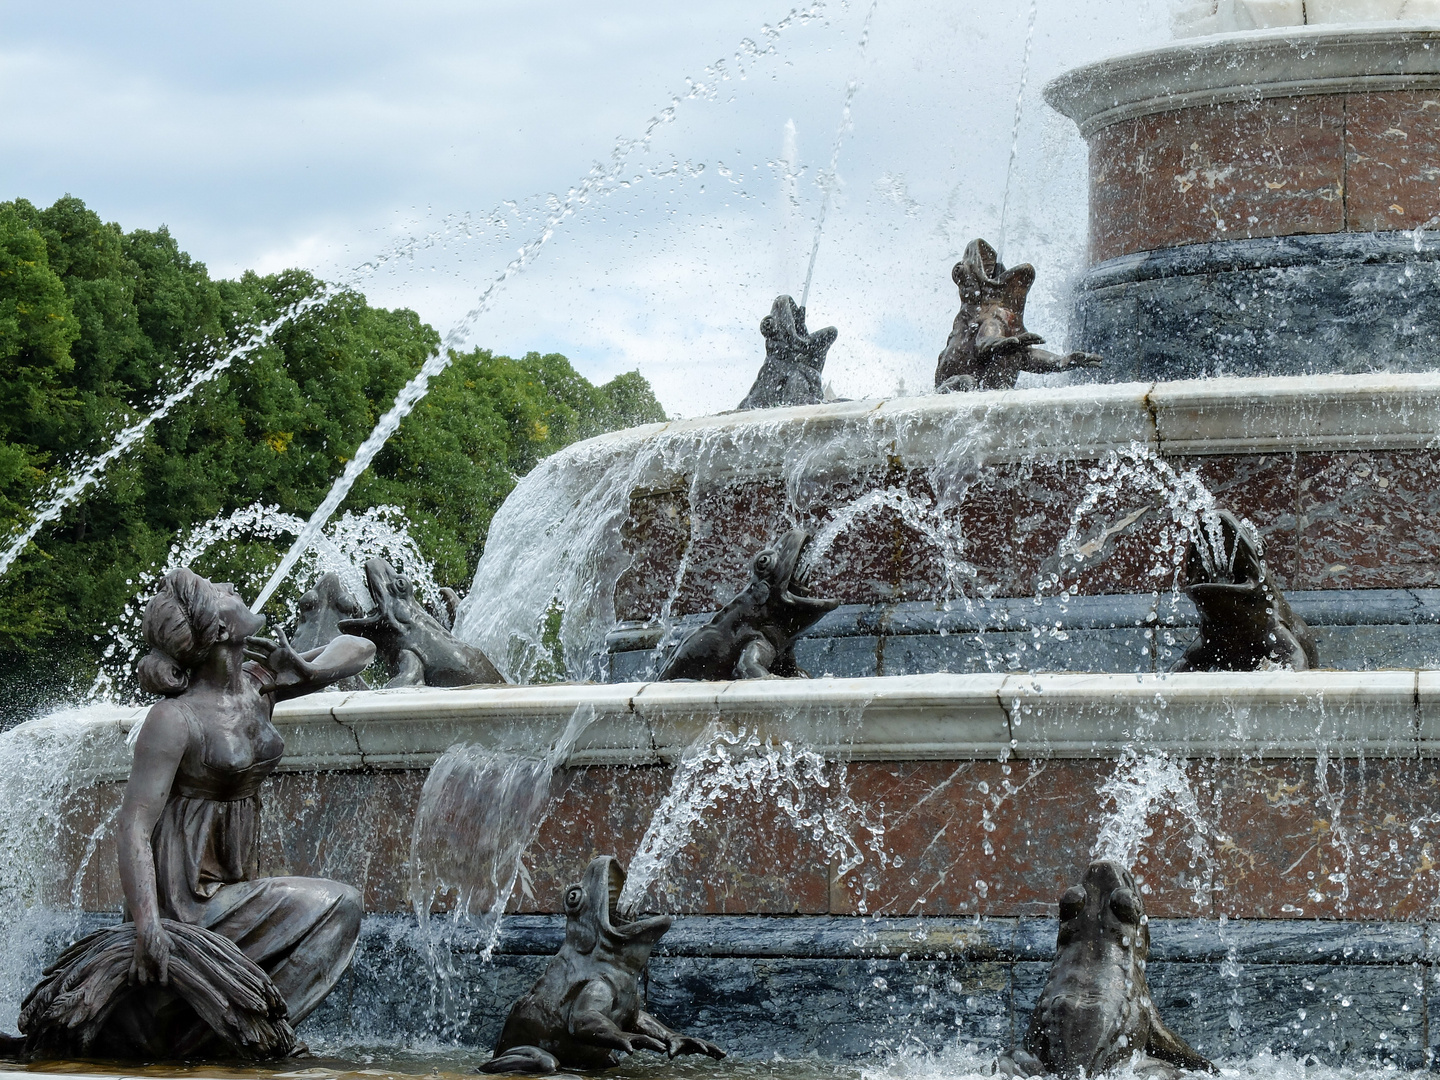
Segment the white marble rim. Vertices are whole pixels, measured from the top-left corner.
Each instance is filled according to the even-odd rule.
[[[274,721],[288,744],[281,771],[301,772],[428,768],[450,746],[465,743],[540,755],[552,746],[578,708],[595,714],[566,759],[568,765],[671,765],[717,726],[778,746],[804,747],[841,761],[1115,758],[1128,751],[1188,758],[1440,757],[1440,670],[1156,674],[1152,675],[1046,673],[927,675],[838,679],[426,688],[313,695],[277,706]],[[145,713],[140,710],[96,722],[86,770],[95,780],[119,780],[129,771],[125,735]]]
[[[1114,123],[1176,109],[1278,97],[1440,88],[1440,26],[1405,23],[1380,23],[1366,25],[1315,25],[1221,34],[1179,40],[1162,47],[1117,56],[1071,70],[1051,81],[1044,89],[1044,98],[1053,109],[1074,120],[1085,138]]]
[[[820,473],[828,460],[848,475],[862,468],[928,468],[956,461],[993,464],[1031,460],[1090,460],[1138,444],[1159,454],[1192,456],[1327,451],[1424,449],[1440,445],[1440,372],[1319,375],[1077,385],[859,401],[737,412],[653,425],[599,436],[559,451],[551,460],[554,467],[595,469],[648,456],[650,460],[635,471],[636,493],[682,489],[694,481],[690,471],[702,468],[707,481],[785,475],[797,460],[796,448],[820,451],[806,467]]]

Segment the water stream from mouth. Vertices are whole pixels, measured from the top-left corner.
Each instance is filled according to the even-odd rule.
[[[864,60],[869,40],[872,21],[879,1],[872,0],[864,21],[858,43],[857,73],[847,82],[839,124],[833,144],[828,168],[816,178],[823,195],[817,220],[799,307],[806,309],[821,238],[827,214],[833,200],[838,182],[838,163],[844,137],[852,129],[852,105],[859,88]]]
[[[687,91],[673,94],[668,105],[649,119],[638,138],[618,138],[607,163],[597,163],[558,200],[546,215],[541,226],[498,275],[485,286],[473,307],[446,333],[438,351],[423,363],[419,372],[401,389],[396,399],[352,457],[252,605],[257,613],[287,576],[385,444],[427,392],[430,381],[448,369],[453,355],[467,340],[476,321],[486,311],[505,284],[528,267],[550,241],[561,224],[589,204],[620,189],[629,159],[637,152],[647,153],[658,130],[673,121],[682,103],[714,96],[716,83],[731,76],[724,60],[708,67],[701,79],[687,79]],[[762,35],[771,43],[763,49],[747,37],[735,55],[742,65],[775,53],[775,42],[784,30],[819,17],[820,5],[803,10],[793,9],[775,24],[762,26]]]
[[[1007,216],[1013,179],[1018,152],[1020,131],[1023,113],[1024,94],[1026,89],[1038,11],[1038,0],[1031,0],[1028,17],[1024,49],[1013,119],[1011,144],[1002,197],[999,227],[998,257],[1002,263],[1006,260],[1007,237]]]
[[[656,888],[675,904],[674,885],[667,880],[667,872],[703,821],[720,807],[749,802],[773,808],[790,826],[815,843],[832,867],[836,882],[852,887],[859,912],[867,911],[867,892],[862,883],[846,880],[871,857],[880,867],[888,864],[883,820],[848,795],[845,767],[804,746],[767,737],[743,726],[733,729],[717,721],[706,727],[683,753],[666,796],[654,812],[629,867],[617,908],[626,917],[634,914]]]

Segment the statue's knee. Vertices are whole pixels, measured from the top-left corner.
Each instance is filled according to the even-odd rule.
[[[358,936],[363,915],[363,900],[359,890],[348,884],[336,883],[337,893],[334,911],[341,925],[351,936]]]

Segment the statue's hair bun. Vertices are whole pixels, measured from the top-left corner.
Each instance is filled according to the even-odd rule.
[[[192,670],[203,661],[223,635],[216,591],[209,581],[186,568],[178,568],[166,574],[158,590],[148,603],[142,619],[142,633],[151,650],[137,665],[137,675],[142,686],[149,692],[169,696],[180,694],[188,687]]]
[[[190,680],[189,671],[180,665],[176,660],[160,649],[152,649],[137,665],[137,677],[141,686],[146,692],[163,696],[175,696],[187,690]]]

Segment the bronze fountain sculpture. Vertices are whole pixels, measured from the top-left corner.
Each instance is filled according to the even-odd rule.
[[[1294,613],[1263,561],[1263,543],[1253,530],[1228,510],[1217,510],[1219,533],[1218,553],[1194,540],[1188,545],[1185,562],[1188,583],[1185,590],[1199,612],[1199,633],[1172,670],[1177,671],[1255,670],[1267,665],[1286,666],[1298,671],[1316,668],[1319,662],[1313,634],[1302,618]]]
[[[944,349],[939,355],[934,384],[939,393],[1015,388],[1018,372],[1053,373],[1076,367],[1098,367],[1103,358],[1087,352],[1058,354],[1037,348],[1045,339],[1024,327],[1024,308],[1037,272],[1028,263],[1008,269],[1000,263],[995,249],[983,239],[976,239],[968,245],[963,257],[952,269],[952,278],[959,289],[961,306]]]
[[[810,597],[806,588],[807,575],[799,560],[810,536],[804,528],[793,528],[753,557],[751,582],[707,622],[683,638],[658,675],[660,681],[685,679],[718,680],[807,676],[796,662],[794,642],[825,615],[840,605],[838,600]]]
[[[1054,1075],[1064,1078],[1095,1077],[1131,1062],[1136,1074],[1169,1080],[1186,1071],[1219,1071],[1160,1020],[1144,973],[1149,955],[1149,929],[1139,888],[1130,872],[1114,861],[1091,862],[1083,883],[1070,887],[1060,898],[1057,955],[1021,1046],[999,1057],[997,1072],[1007,1076],[1031,1077]]]
[[[839,334],[833,326],[807,333],[805,322],[806,310],[786,294],[774,300],[771,312],[760,323],[766,346],[766,357],[752,387],[738,407],[742,410],[816,404],[824,400],[821,376],[828,350]]]
[[[373,643],[343,634],[322,647],[298,653],[279,632],[275,641],[258,636],[266,620],[249,610],[231,585],[213,583],[186,568],[169,572],[144,612],[143,633],[152,650],[138,664],[141,686],[163,698],[150,709],[134,743],[134,758],[118,820],[120,878],[125,900],[123,924],[92,933],[66,950],[26,998],[18,1023],[30,1056],[96,1056],[126,1060],[224,1056],[255,1058],[282,1057],[297,1050],[293,1027],[319,1005],[348,966],[359,935],[361,894],[351,885],[315,878],[258,876],[260,785],[279,763],[285,746],[270,717],[275,704],[359,674],[374,657]]]
[[[443,621],[424,607],[416,595],[413,582],[382,558],[372,558],[365,563],[366,582],[376,608],[372,614],[338,620],[336,625],[339,632],[373,640],[391,676],[386,688],[409,686],[455,686],[502,683],[506,681],[482,650],[457,638]]]
[[[653,947],[671,926],[671,916],[663,915],[631,921],[621,918],[616,906],[626,875],[616,858],[601,855],[590,863],[581,882],[570,885],[565,892],[566,933],[563,945],[534,986],[513,1005],[497,1043],[494,1057],[480,1068],[487,1073],[547,1074],[563,1068],[602,1069],[617,1063],[616,1053],[645,1049],[675,1056],[699,1053],[719,1060],[727,1055],[715,1044],[673,1031],[641,1008],[640,982]]]

